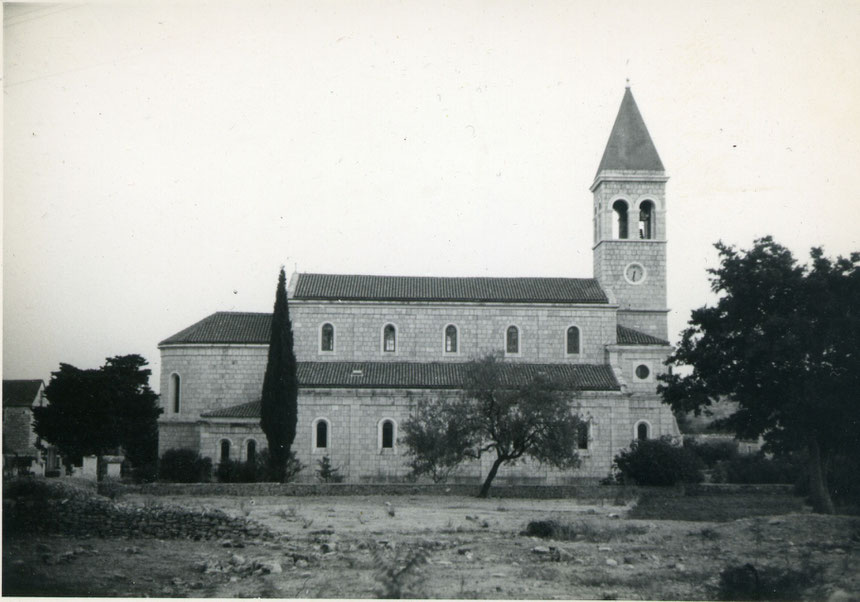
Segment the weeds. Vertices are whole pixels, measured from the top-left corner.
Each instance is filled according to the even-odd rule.
[[[427,561],[427,552],[420,548],[398,548],[397,553],[390,559],[383,557],[382,548],[374,546],[371,550],[375,565],[380,567],[375,576],[379,586],[376,592],[378,597],[390,599],[411,598],[423,598],[427,597],[422,587],[427,575],[423,569]]]

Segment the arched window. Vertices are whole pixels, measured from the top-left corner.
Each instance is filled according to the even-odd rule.
[[[638,228],[640,239],[653,239],[655,234],[654,221],[654,204],[650,201],[645,201],[640,204]]]
[[[229,440],[223,439],[220,443],[220,462],[225,462],[230,460],[230,449],[231,445]]]
[[[613,229],[613,238],[618,239],[628,239],[628,204],[622,200],[618,200],[613,203],[612,207],[614,212]]]
[[[574,326],[570,326],[567,330],[566,343],[566,350],[567,354],[580,354],[580,332],[578,327]]]
[[[248,463],[254,463],[256,460],[256,440],[251,439],[246,442],[246,458]]]
[[[577,448],[580,450],[586,450],[589,448],[590,422],[580,422],[577,427]]]
[[[320,345],[320,350],[324,352],[334,352],[334,329],[333,325],[329,323],[324,323],[321,328]]]
[[[640,421],[636,427],[636,438],[639,440],[646,440],[650,438],[650,425],[645,421]]]
[[[393,449],[396,435],[396,426],[393,420],[389,419],[385,419],[380,422],[379,429],[379,446],[383,449]]]
[[[519,328],[511,324],[506,331],[506,338],[505,349],[507,354],[519,354]]]
[[[320,449],[328,448],[329,431],[328,422],[324,419],[318,419],[315,426],[315,440],[314,444],[315,448]]]
[[[396,331],[395,326],[391,324],[386,324],[383,330],[383,352],[392,352],[392,353],[396,351]]]
[[[458,337],[457,327],[453,325],[448,325],[445,329],[445,336],[444,349],[446,353],[457,353]]]
[[[181,379],[179,375],[173,372],[170,377],[169,389],[172,408],[174,413],[180,413],[181,405]]]

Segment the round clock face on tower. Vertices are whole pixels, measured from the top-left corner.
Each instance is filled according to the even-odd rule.
[[[635,262],[627,265],[624,271],[624,277],[629,283],[637,285],[642,283],[645,280],[647,273],[643,265]]]

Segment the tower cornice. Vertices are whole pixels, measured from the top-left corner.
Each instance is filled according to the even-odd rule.
[[[665,183],[670,177],[663,172],[638,170],[601,170],[595,177],[595,179],[589,190],[594,192],[599,185],[605,181],[622,182],[654,182]]]

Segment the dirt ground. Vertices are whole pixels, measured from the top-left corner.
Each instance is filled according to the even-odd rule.
[[[263,523],[277,535],[273,540],[175,541],[51,537],[9,538],[3,545],[3,594],[12,595],[355,598],[393,596],[431,598],[716,599],[721,572],[726,566],[752,564],[759,570],[783,571],[799,577],[802,599],[860,600],[860,522],[856,517],[815,515],[804,512],[744,518],[723,523],[628,519],[632,505],[578,504],[573,500],[479,499],[467,497],[223,497],[215,498],[126,496],[123,504],[175,504],[186,508],[217,509]],[[554,540],[524,534],[530,521],[552,521],[565,527],[565,534]]]

